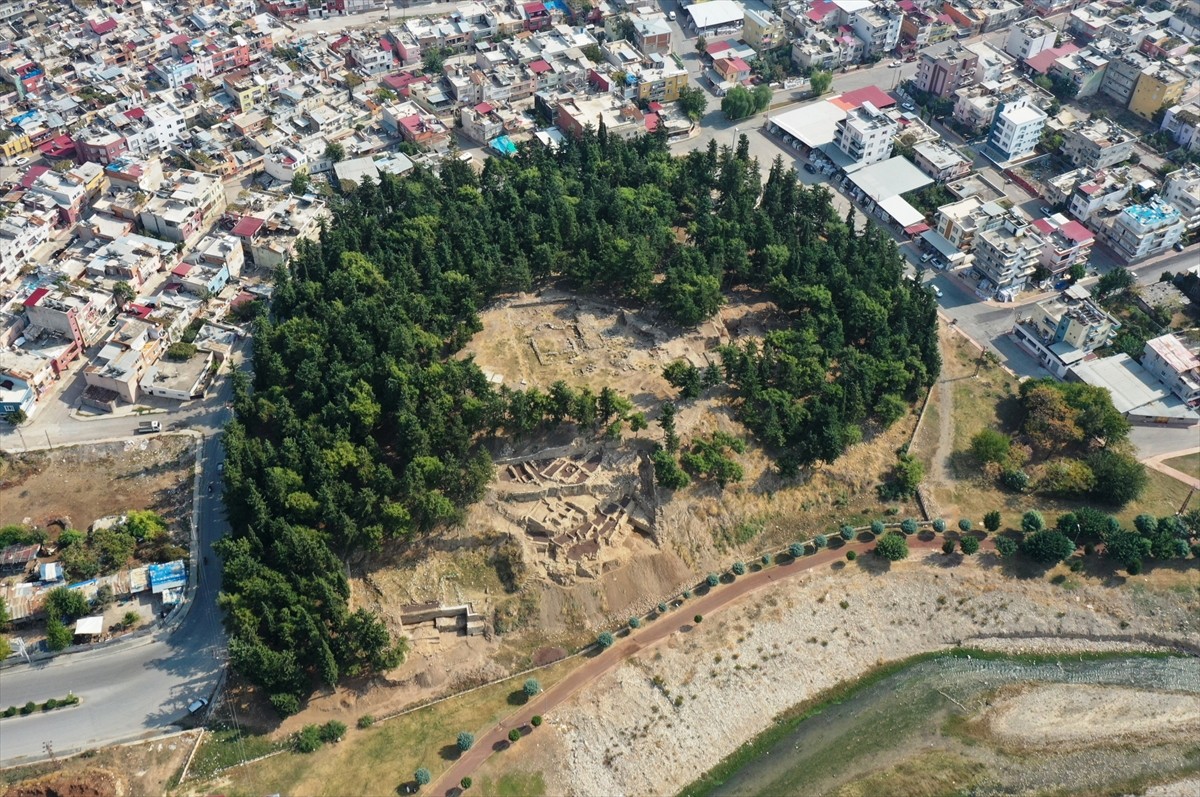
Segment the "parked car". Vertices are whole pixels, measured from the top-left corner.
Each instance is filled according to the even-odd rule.
[[[1044,205],[1039,208],[1041,215],[1046,217],[1050,216],[1054,214],[1054,210],[1050,206]]]
[[[933,257],[933,253],[925,253],[921,258],[921,263],[928,263]]]
[[[20,156],[13,160],[13,166],[17,167],[21,167],[27,165],[30,161],[29,157],[24,156]]]
[[[901,108],[906,111],[914,111],[915,107],[913,103],[906,101],[901,104]]]
[[[811,174],[816,174],[817,172],[816,168],[810,163],[803,164],[803,170]]]
[[[889,64],[889,68],[897,68],[901,66],[902,62],[898,60],[894,60]]]
[[[202,697],[197,697],[188,705],[187,709],[189,714],[195,716],[206,708],[209,704],[209,700]]]
[[[942,290],[936,285],[931,284],[930,287],[936,298],[942,298],[943,294]]]
[[[671,21],[675,21],[677,17],[677,15],[675,11],[670,11],[668,14],[668,19]]]
[[[1178,252],[1182,252],[1185,248],[1185,244],[1181,241],[1175,243],[1172,247],[1174,251]]]

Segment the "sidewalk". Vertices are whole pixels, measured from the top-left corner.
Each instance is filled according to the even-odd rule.
[[[1141,460],[1145,466],[1176,479],[1195,490],[1200,490],[1200,474],[1188,474],[1177,469],[1164,464],[1164,460],[1200,453],[1200,445],[1186,449],[1161,454]]]

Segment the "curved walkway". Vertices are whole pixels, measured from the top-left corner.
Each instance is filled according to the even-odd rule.
[[[544,715],[571,698],[585,686],[640,652],[659,643],[677,633],[688,633],[695,627],[691,619],[698,613],[706,618],[749,594],[774,583],[785,581],[821,566],[844,560],[846,551],[854,550],[861,555],[873,548],[874,542],[845,544],[835,549],[825,549],[783,565],[772,566],[739,578],[731,584],[724,584],[690,600],[618,641],[612,648],[599,653],[481,736],[467,753],[463,754],[430,786],[430,794],[443,790],[446,795],[458,795],[460,780],[476,771],[493,753],[504,751],[512,745],[507,737],[511,728],[520,728],[525,735],[531,731],[530,719],[535,715]],[[929,540],[921,540],[913,535],[908,537],[910,552],[941,549],[941,534]]]
[[[1189,474],[1167,465],[1164,461],[1200,452],[1200,447],[1192,447],[1187,449],[1156,455],[1142,460],[1144,465],[1178,480],[1195,490],[1200,490],[1200,479],[1194,474]]]

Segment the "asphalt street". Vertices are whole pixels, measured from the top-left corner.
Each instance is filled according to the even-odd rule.
[[[161,733],[187,717],[186,705],[194,698],[213,694],[226,658],[224,637],[215,598],[220,586],[220,566],[211,546],[228,531],[218,488],[210,493],[206,484],[219,485],[223,449],[217,432],[230,417],[231,384],[226,377],[208,401],[166,417],[185,422],[202,436],[198,506],[200,560],[196,590],[190,612],[173,633],[163,632],[106,649],[59,656],[30,665],[20,664],[0,671],[0,706],[18,705],[73,693],[82,699],[77,707],[3,720],[0,726],[0,767],[45,755],[48,743],[57,755]],[[51,432],[62,444],[130,437],[137,420],[127,417],[88,421],[69,420]],[[43,447],[34,432],[29,447]],[[6,436],[1,444],[7,449],[11,438]]]

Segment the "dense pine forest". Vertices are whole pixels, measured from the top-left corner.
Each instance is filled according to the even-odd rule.
[[[827,188],[805,189],[777,159],[764,185],[744,137],[735,148],[710,148],[672,158],[661,136],[621,141],[601,131],[554,151],[531,145],[511,159],[490,158],[481,174],[450,158],[437,176],[421,169],[401,180],[386,175],[335,202],[335,214],[317,244],[304,248],[277,278],[271,306],[254,324],[254,380],[237,382],[236,418],[226,430],[226,499],[233,532],[219,544],[224,566],[223,598],[233,666],[263,688],[281,714],[293,713],[315,685],[396,666],[404,653],[377,616],[349,609],[345,556],[452,522],[484,491],[493,471],[480,437],[530,432],[562,422],[594,427],[630,409],[622,398],[559,384],[548,392],[496,390],[471,361],[452,357],[481,328],[477,313],[492,297],[556,277],[577,290],[654,304],[684,327],[713,315],[732,286],[762,290],[788,315],[789,328],[772,332],[762,344],[723,350],[724,378],[736,389],[738,414],[787,473],[836,457],[870,425],[893,422],[939,373],[934,299],[902,275],[903,263],[892,240],[870,225],[860,233],[834,212]]]

